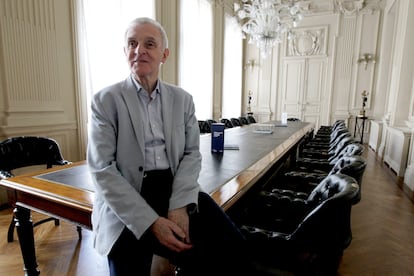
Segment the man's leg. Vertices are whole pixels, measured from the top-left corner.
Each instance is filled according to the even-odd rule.
[[[190,215],[190,236],[191,240],[194,245],[193,249],[180,256],[178,263],[182,271],[182,275],[216,275],[243,275],[248,267],[247,257],[245,249],[245,241],[244,237],[236,226],[227,215],[221,207],[217,205],[213,199],[206,193],[200,192],[199,197],[198,212]]]
[[[120,276],[141,275],[150,276],[151,266],[152,259],[153,255],[151,248],[148,248],[144,242],[137,240],[133,233],[125,227],[125,228],[113,247],[108,257],[108,261],[110,273],[111,276]]]

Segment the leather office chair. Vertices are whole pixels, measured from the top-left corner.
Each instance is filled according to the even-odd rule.
[[[238,118],[231,118],[230,120],[233,126],[236,127],[238,126],[242,126],[242,124]]]
[[[239,116],[239,119],[242,125],[246,125],[250,124],[246,117],[241,116],[240,118]]]
[[[225,125],[225,128],[232,128],[234,127],[232,123],[229,119],[223,118],[219,121]]]
[[[346,127],[345,121],[343,120],[336,120],[333,124],[329,126],[330,125],[324,125],[320,126],[318,130],[317,129],[317,134],[328,134],[332,132],[334,130],[339,127]]]
[[[200,133],[204,133],[203,124],[206,122],[202,120],[198,120],[198,124]]]
[[[350,143],[342,150],[336,154],[328,158],[329,159],[323,158],[298,158],[296,161],[296,168],[299,168],[301,170],[309,170],[313,171],[318,170],[325,172],[329,172],[338,161],[341,157],[347,156],[362,155],[364,148],[362,144],[356,143]]]
[[[305,148],[327,148],[332,147],[336,144],[342,139],[346,137],[352,136],[350,131],[346,128],[339,128],[325,137],[319,137],[315,136],[307,143]]]
[[[249,115],[246,117],[249,123],[249,124],[253,123],[257,123],[256,122],[255,118],[251,115]]]
[[[355,142],[354,138],[350,136],[349,136],[342,138],[337,144],[325,150],[320,149],[316,148],[307,148],[309,149],[304,148],[300,153],[299,156],[303,158],[322,159],[328,160],[330,161],[338,155],[346,146]]]
[[[339,132],[332,136],[332,138],[328,141],[321,141],[314,139],[313,139],[306,144],[304,148],[307,149],[319,149],[330,150],[337,146],[341,140],[347,137],[351,137],[352,135],[350,131],[347,130],[343,132]]]
[[[350,176],[355,179],[359,186],[358,194],[353,203],[354,204],[358,203],[361,199],[362,183],[362,179],[366,166],[366,160],[361,156],[356,155],[354,156],[344,156],[338,160],[334,166],[328,173],[316,170],[312,171],[295,170],[286,172],[280,179],[275,179],[273,187],[271,185],[269,189],[273,193],[277,193],[283,195],[290,195],[300,193],[307,197],[318,184],[326,177],[333,174],[344,174]]]
[[[341,174],[333,174],[323,180],[305,200],[293,198],[289,200],[280,200],[280,204],[274,204],[275,199],[271,198],[272,205],[266,205],[266,201],[261,198],[260,203],[263,207],[260,214],[255,213],[236,221],[249,244],[252,262],[257,264],[257,268],[265,271],[273,268],[290,271],[296,275],[336,275],[340,260],[344,251],[352,241],[351,220],[352,203],[358,193],[359,187],[354,178]]]
[[[199,120],[198,122],[201,135],[202,134],[207,133],[211,133],[211,122],[210,124],[207,122],[203,120]]]
[[[12,171],[16,169],[37,165],[44,165],[48,168],[50,168],[54,165],[63,165],[71,163],[63,158],[59,146],[56,141],[50,138],[29,136],[23,136],[19,137],[12,137],[0,142],[0,178],[7,178],[15,176]],[[13,217],[8,230],[8,242],[12,242],[15,225],[14,217]],[[50,217],[34,223],[33,226],[37,226],[48,221],[54,221],[55,225],[59,225],[59,220],[55,218]],[[78,226],[77,231],[81,240],[81,228]]]
[[[211,124],[216,123],[217,123],[217,121],[212,119],[207,119],[206,121],[207,123],[210,127],[211,129]]]

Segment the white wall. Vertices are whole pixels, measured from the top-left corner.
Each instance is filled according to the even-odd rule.
[[[34,1],[24,1],[0,0],[0,100],[0,140],[11,136],[30,135],[48,136],[57,140],[61,146],[65,159],[76,161],[84,158],[79,150],[78,119],[77,99],[76,97],[73,41],[71,25],[71,4],[70,0],[54,1],[50,0]]]

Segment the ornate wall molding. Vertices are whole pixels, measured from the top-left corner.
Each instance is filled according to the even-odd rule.
[[[371,14],[372,13],[376,10],[380,9],[380,2],[383,0],[335,0],[335,2],[336,10],[346,16],[356,16],[361,13],[367,13]]]
[[[365,5],[365,0],[336,0],[337,9],[343,14],[346,15],[356,15],[360,12],[359,11],[363,9]]]
[[[295,38],[289,41],[288,40],[288,44],[286,56],[305,56],[326,55],[326,45],[327,27],[320,27],[318,28],[296,29],[294,31]]]
[[[55,4],[53,0],[24,1],[2,0],[0,3],[0,32],[3,44],[1,53],[5,68],[4,77],[6,97],[8,104],[7,110],[9,113],[30,111],[35,112],[54,111],[62,111],[61,103],[58,67],[58,46],[56,32],[55,9]]]

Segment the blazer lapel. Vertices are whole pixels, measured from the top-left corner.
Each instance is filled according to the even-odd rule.
[[[168,88],[160,81],[161,98],[162,110],[162,115],[164,132],[165,142],[168,157],[169,156],[171,156],[172,132],[173,133],[172,129],[174,125],[174,96]]]
[[[125,85],[124,89],[121,90],[122,96],[124,100],[127,107],[127,111],[129,114],[134,131],[135,135],[137,139],[140,150],[142,152],[142,156],[144,156],[144,127],[142,119],[138,111],[139,101],[136,89],[132,81],[130,76],[124,83]]]

